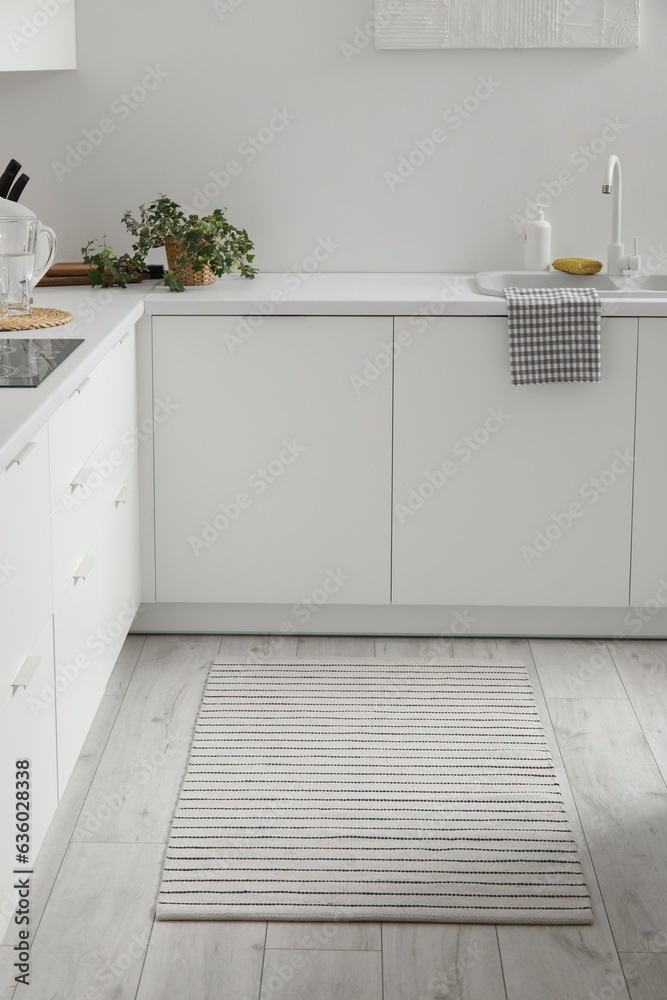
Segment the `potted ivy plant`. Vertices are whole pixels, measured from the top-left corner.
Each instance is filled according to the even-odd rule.
[[[147,269],[146,258],[150,250],[164,245],[167,255],[168,269],[164,274],[164,283],[174,291],[182,292],[185,285],[199,285],[212,283],[220,276],[236,271],[246,278],[253,278],[257,271],[253,266],[254,248],[246,230],[233,227],[226,218],[224,209],[217,209],[205,216],[187,215],[178,204],[161,193],[150,205],[139,205],[138,219],[128,209],[122,219],[129,233],[135,238],[131,252],[117,257],[106,241],[106,235],[101,240],[91,240],[82,249],[83,259],[89,266],[89,276],[92,284],[107,287],[114,285],[125,286],[128,281],[136,280]]]

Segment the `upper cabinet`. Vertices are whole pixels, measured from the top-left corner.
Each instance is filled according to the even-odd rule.
[[[76,35],[75,0],[41,0],[40,4],[31,0],[5,0],[0,6],[0,71],[70,70],[76,68]]]

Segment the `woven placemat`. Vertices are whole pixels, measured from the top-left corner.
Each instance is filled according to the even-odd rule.
[[[30,315],[22,315],[10,316],[0,320],[0,331],[17,331],[48,328],[65,324],[73,320],[73,315],[66,311],[50,308],[34,307]]]

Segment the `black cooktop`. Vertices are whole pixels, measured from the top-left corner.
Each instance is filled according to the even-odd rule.
[[[84,341],[80,339],[38,339],[0,338],[0,387],[35,387],[40,383]]]

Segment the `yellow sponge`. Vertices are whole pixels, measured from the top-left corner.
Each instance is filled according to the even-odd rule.
[[[603,265],[600,261],[578,258],[562,258],[553,261],[552,266],[558,270],[574,274],[592,274],[597,273],[602,269]]]

